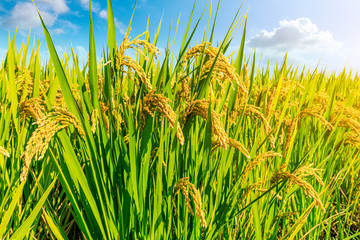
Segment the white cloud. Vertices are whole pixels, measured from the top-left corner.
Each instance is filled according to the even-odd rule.
[[[107,19],[108,18],[107,11],[105,10],[103,10],[99,12],[99,16],[104,19]]]
[[[87,55],[88,53],[84,47],[80,45],[76,45],[78,46],[75,46],[75,52],[82,55]]]
[[[10,15],[6,17],[0,18],[0,25],[4,27],[17,27],[17,26],[21,29],[28,29],[31,27],[36,27],[41,25],[40,19],[38,15],[37,11],[35,7],[32,3],[28,2],[21,2],[16,4],[14,8],[10,11]],[[40,13],[46,25],[52,27],[57,18],[57,15],[49,12],[40,10]]]
[[[121,34],[125,34],[127,30],[127,28],[125,24],[118,20],[116,19],[118,18],[114,18],[114,21],[115,27]]]
[[[295,49],[302,49],[307,48],[320,47],[331,48],[338,47],[340,44],[334,40],[332,34],[328,31],[319,31],[318,27],[308,18],[299,18],[295,20],[283,20],[279,22],[280,26],[275,28],[271,31],[263,30],[258,34],[252,37],[248,43],[248,46],[263,49],[275,49],[279,50],[288,51]]]
[[[64,29],[60,28],[54,28],[56,29],[51,29],[52,33],[53,31],[54,33],[59,35],[60,34],[64,34],[65,33]]]
[[[45,6],[47,6],[51,8],[54,12],[59,14],[68,12],[69,10],[68,6],[66,4],[65,0],[35,0],[35,3],[37,3],[37,2]]]
[[[89,2],[91,1],[87,0],[80,0],[81,5],[84,7],[88,7],[89,6]]]
[[[62,46],[58,45],[55,46],[56,52],[57,52],[59,56],[63,54],[65,50]]]
[[[76,47],[75,45],[74,52],[77,54],[79,63],[81,64],[83,61],[86,62],[87,62],[88,58],[88,52],[83,46],[79,45],[77,45]]]
[[[77,32],[78,32],[79,28],[79,26],[70,22],[71,21],[63,20],[59,19],[58,22],[59,23],[55,26],[59,26],[61,27],[52,28],[51,27],[50,32],[58,35],[67,33],[72,32],[72,33]]]
[[[257,56],[262,55],[262,61],[261,65],[266,67],[268,60],[273,67],[277,61],[281,63],[285,54],[288,53],[288,62],[292,62],[300,67],[305,66],[309,67],[313,69],[319,64],[320,69],[326,69],[330,71],[341,71],[345,65],[356,69],[360,69],[360,49],[351,49],[342,43],[335,40],[331,32],[322,30],[308,18],[299,18],[295,20],[283,20],[279,22],[279,26],[270,31],[264,30],[252,37],[246,42],[247,53],[253,52],[253,48],[257,48]]]
[[[59,26],[60,24],[62,28],[65,29],[69,29],[73,31],[78,31],[79,28],[81,28],[77,25],[66,20],[61,20],[61,19],[57,22],[59,22]]]
[[[119,21],[115,16],[114,21],[115,27],[121,34],[125,34],[127,30],[127,27],[123,22]],[[107,11],[105,10],[101,10],[99,13],[100,18],[107,20],[108,18]]]

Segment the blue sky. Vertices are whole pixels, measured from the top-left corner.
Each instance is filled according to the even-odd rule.
[[[360,8],[360,0],[344,0],[340,2],[333,0],[246,0],[240,12],[244,15],[248,10],[248,19],[246,43],[246,53],[251,54],[256,47],[258,56],[262,55],[263,62],[275,63],[277,58],[280,62],[287,51],[289,59],[297,65],[314,68],[320,60],[320,67],[332,71],[339,71],[346,66],[356,71],[360,69],[360,46],[358,40],[360,36],[360,16],[358,12]],[[55,44],[60,53],[72,45],[80,57],[86,58],[88,45],[88,10],[89,0],[35,0],[49,29]],[[139,0],[133,20],[131,36],[135,36],[146,30],[147,19],[150,15],[150,34],[153,36],[161,19],[162,25],[158,46],[163,48],[166,44],[171,21],[173,23],[173,30],[179,15],[181,13],[180,27],[177,38],[177,43],[181,42],[181,34],[183,33],[193,6],[194,0],[171,1],[167,0]],[[4,57],[7,47],[7,37],[10,30],[11,36],[18,25],[17,46],[26,39],[31,26],[32,40],[40,39],[42,57],[46,59],[48,55],[40,24],[34,6],[30,0],[0,0],[0,60]],[[134,1],[112,0],[116,26],[118,44],[122,40],[132,13]],[[242,1],[222,0],[215,35],[215,41],[221,41]],[[106,14],[106,0],[93,2],[95,38],[99,52],[106,43],[107,25]],[[207,1],[198,0],[195,15],[195,20],[200,15]],[[241,41],[240,31],[235,38],[229,50],[236,51]],[[207,22],[207,14],[199,28],[196,38],[200,39]],[[213,1],[213,11],[218,2]]]

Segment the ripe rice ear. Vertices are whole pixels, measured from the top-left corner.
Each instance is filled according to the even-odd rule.
[[[228,141],[230,146],[235,148],[239,150],[245,157],[250,159],[250,154],[249,152],[244,145],[240,143],[241,142],[235,140],[231,138],[228,138]]]
[[[282,165],[278,171],[271,177],[270,181],[272,184],[276,184],[278,182],[282,180],[289,180],[292,184],[296,184],[297,185],[304,191],[305,195],[306,195],[314,200],[317,205],[325,212],[327,211],[324,207],[323,203],[322,203],[318,194],[313,187],[313,186],[301,178],[306,176],[308,175],[303,175],[304,171],[309,171],[309,167],[303,168],[304,169],[299,168],[298,170],[293,173],[287,172],[288,171],[283,171],[286,166],[287,165]],[[317,170],[316,169],[312,171],[311,171],[314,175],[318,175],[316,174],[315,174]],[[316,178],[321,178],[317,176]],[[312,175],[311,172],[310,175]],[[323,185],[322,181],[321,182]]]
[[[10,158],[10,154],[4,147],[0,146],[0,154],[1,154],[9,158]]]
[[[145,40],[139,40],[140,37],[148,32],[145,32],[137,37],[133,40],[130,41],[129,32],[127,32],[122,43],[119,47],[117,52],[116,61],[116,69],[119,71],[123,71],[123,65],[127,67],[134,70],[139,77],[141,82],[143,82],[146,87],[150,90],[153,88],[148,78],[145,73],[144,69],[138,63],[128,56],[125,56],[125,50],[130,48],[134,50],[143,56],[144,56],[145,60],[149,60],[148,59],[144,52],[140,48],[141,46],[151,53],[155,55],[159,52],[157,48],[152,44]]]
[[[228,59],[224,55],[223,53],[219,53],[220,49],[212,46],[209,42],[203,42],[203,43],[195,46],[187,51],[187,52],[183,59],[182,66],[184,67],[190,60],[192,58],[204,55],[208,56],[210,59],[202,66],[202,70],[205,74],[205,78],[214,64],[213,72],[211,72],[221,87],[223,85],[222,81],[224,80],[217,77],[221,72],[225,80],[227,80],[232,86],[234,80],[238,85],[243,93],[248,94],[248,90],[245,84],[237,73],[235,68],[230,64]],[[215,59],[216,60],[215,65],[214,63]]]
[[[22,172],[20,176],[20,180],[21,182],[25,181],[27,177],[28,171],[30,167],[32,159],[39,160],[43,159],[48,148],[51,140],[57,132],[68,127],[71,123],[83,138],[86,135],[82,129],[80,124],[73,114],[72,114],[65,109],[54,107],[52,112],[50,112],[43,118],[37,121],[38,128],[35,130],[27,143],[25,150],[22,156],[24,160]]]
[[[151,91],[143,98],[142,103],[142,118],[144,123],[145,121],[145,117],[147,114],[153,116],[154,111],[158,111],[162,113],[168,120],[170,124],[170,127],[173,129],[177,121],[176,119],[177,119],[176,115],[171,106],[169,105],[170,99],[169,99],[165,97],[161,94],[155,94],[154,91]],[[184,143],[184,138],[183,133],[181,129],[180,124],[177,124],[177,128],[176,135],[181,145],[185,144]]]
[[[322,116],[318,113],[319,111],[318,109],[314,108],[310,109],[306,109],[300,112],[299,117],[300,118],[302,118],[306,116],[311,116],[316,118],[325,126],[331,131],[334,130],[334,126],[329,122]]]
[[[247,177],[247,176],[251,171],[252,170],[261,163],[265,161],[269,158],[275,157],[279,157],[283,156],[279,153],[277,153],[272,151],[268,151],[270,152],[267,152],[260,154],[254,159],[252,161],[248,162],[244,170],[242,177],[242,183],[243,185],[245,181]]]
[[[194,212],[191,206],[191,201],[189,195],[189,193],[192,198],[195,206],[195,210],[196,216],[200,221],[203,228],[207,227],[206,219],[205,218],[205,214],[202,208],[202,203],[200,193],[193,184],[189,182],[189,177],[186,177],[179,180],[174,189],[173,199],[181,190],[181,192],[185,198],[185,201],[188,209],[191,214],[194,215]],[[175,203],[173,203],[174,205],[175,207]]]
[[[39,98],[30,98],[21,103],[20,104],[19,109],[20,115],[22,119],[26,119],[27,117],[31,117],[36,121],[37,121],[45,117],[46,110],[45,105],[45,101]]]
[[[206,122],[207,118],[207,114],[209,106],[209,100],[196,100],[191,102],[185,111],[184,115],[182,117],[182,122],[185,123],[187,119],[190,115],[196,115],[202,117]],[[221,121],[220,120],[220,116],[216,111],[212,110],[211,109],[212,126],[212,130],[214,134],[217,138],[219,142],[220,146],[226,149],[229,143],[229,139],[226,133],[223,125]]]

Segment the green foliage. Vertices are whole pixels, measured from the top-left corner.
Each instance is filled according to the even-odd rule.
[[[269,65],[263,69],[255,65],[255,55],[249,58],[244,57],[246,16],[236,15],[223,41],[217,46],[212,42],[219,5],[211,28],[211,11],[201,44],[190,47],[204,12],[191,30],[196,1],[177,55],[174,51],[175,42],[168,42],[163,58],[157,61],[158,50],[155,46],[158,39],[161,23],[153,39],[147,30],[144,35],[131,40],[130,24],[122,44],[116,40],[113,13],[110,0],[108,0],[108,39],[102,62],[97,62],[90,1],[89,61],[82,69],[74,52],[60,59],[47,29],[39,13],[51,59],[45,64],[40,63],[39,44],[33,44],[29,63],[27,57],[30,36],[20,50],[15,49],[15,36],[9,40],[9,49],[0,70],[0,239],[261,239],[350,239],[359,237],[360,225],[360,177],[360,81],[358,76],[345,71],[339,75],[317,70],[312,71],[288,65],[286,59],[271,72]],[[236,31],[243,26],[242,40],[235,59],[225,55]],[[125,55],[126,48],[136,49],[136,61]]]

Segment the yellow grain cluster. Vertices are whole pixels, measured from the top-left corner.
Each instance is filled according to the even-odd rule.
[[[125,49],[133,49],[145,58],[146,61],[148,58],[144,52],[140,48],[142,47],[150,53],[154,54],[154,55],[158,53],[158,49],[152,44],[145,40],[140,40],[139,38],[148,32],[144,32],[144,33],[138,36],[134,40],[130,40],[128,33],[126,33],[122,43],[119,47],[117,52],[116,63],[116,69],[119,71],[123,71],[123,68],[126,67],[133,70],[138,75],[140,80],[148,89],[148,90],[152,90],[152,86],[148,78],[145,73],[144,69],[138,63],[128,56],[125,55]]]
[[[117,105],[113,98],[113,109],[111,113],[110,109],[110,105],[109,103],[107,104],[103,102],[100,102],[101,116],[104,122],[105,127],[108,135],[109,135],[110,131],[110,118],[109,120],[110,115],[113,117],[115,125],[115,130],[120,130],[123,128],[121,126],[124,122],[122,115],[121,116],[123,109],[122,105]],[[100,117],[99,113],[94,113],[93,111],[91,118],[93,128],[95,129],[97,128],[93,125],[98,122]]]
[[[30,98],[21,103],[20,104],[19,109],[20,117],[21,115],[22,119],[26,119],[27,117],[31,117],[36,121],[40,120],[40,119],[44,118],[46,112],[45,101],[39,98]]]
[[[201,117],[205,120],[207,119],[208,113],[209,104],[209,100],[195,100],[190,103],[185,112],[182,118],[182,122],[185,123],[188,117],[192,115],[196,115]],[[217,138],[219,142],[220,146],[226,149],[228,144],[228,137],[226,133],[222,123],[220,120],[220,116],[216,111],[212,110],[211,111],[212,129],[213,133]]]
[[[184,137],[179,123],[177,123],[177,117],[171,106],[169,105],[170,99],[167,98],[161,94],[157,94],[153,91],[152,91],[145,95],[142,101],[142,114],[143,123],[145,123],[145,117],[147,114],[153,116],[154,116],[154,112],[157,111],[161,112],[168,120],[172,129],[174,128],[175,124],[177,124],[177,129],[176,135],[181,145],[185,144],[184,143]]]
[[[190,101],[191,93],[190,82],[190,78],[191,77],[182,75],[182,77],[180,77],[180,81],[179,79],[180,84],[179,88],[177,92],[177,99],[180,101],[188,102]]]
[[[257,166],[261,163],[266,161],[268,158],[277,157],[281,157],[282,155],[273,151],[269,151],[264,153],[259,154],[256,158],[248,162],[244,170],[242,177],[242,184],[244,184],[247,177],[250,172]]]
[[[221,147],[227,150],[228,144],[232,147],[237,148],[240,152],[244,154],[245,157],[250,158],[250,155],[248,151],[245,146],[238,141],[228,137],[228,136],[220,119],[220,115],[214,110],[211,110],[212,131],[216,139],[213,143],[212,152],[214,152],[217,147]],[[182,117],[182,123],[185,124],[187,120],[187,118],[193,115],[199,116],[206,121],[208,116],[209,100],[193,100],[186,109]]]
[[[98,109],[94,109],[91,115],[91,130],[94,135],[96,131],[96,127],[99,119],[99,114]]]
[[[229,82],[233,87],[233,81],[237,84],[242,92],[246,94],[248,93],[247,87],[238,74],[237,75],[235,69],[229,62],[229,61],[220,50],[221,49],[211,46],[209,42],[205,42],[198,45],[188,50],[182,61],[183,67],[191,59],[195,57],[203,56],[207,56],[209,58],[202,66],[202,73],[204,74],[203,78],[207,78],[212,68],[211,76],[219,85],[223,90],[223,82]]]
[[[334,109],[331,114],[329,121],[330,122],[325,123],[331,125],[331,130],[335,129],[333,126],[349,129],[349,133],[346,135],[345,144],[349,144],[355,147],[359,147],[360,141],[360,110],[353,106],[346,105],[342,96],[336,96],[336,101],[332,104],[334,105]],[[317,108],[319,113],[321,114],[325,112],[329,106],[330,100],[330,96],[325,92],[321,91],[315,94],[313,105],[312,109],[313,108]],[[324,120],[320,120],[324,123],[325,124]],[[343,143],[341,141],[339,144]]]
[[[28,68],[21,66],[16,66],[15,69],[15,77],[18,93],[17,91],[19,99],[23,99],[27,98],[27,96],[32,94],[33,90],[33,85],[34,83],[33,78],[33,74]]]
[[[194,212],[191,206],[191,203],[190,196],[192,197],[195,207],[195,212],[196,216],[200,221],[203,228],[207,227],[206,219],[205,218],[205,214],[202,208],[202,204],[201,197],[199,192],[193,184],[189,182],[189,177],[184,177],[186,178],[181,178],[177,183],[174,189],[174,192],[173,197],[174,197],[181,191],[185,199],[186,204],[189,211],[194,216]],[[175,202],[174,205],[175,207]]]
[[[228,142],[230,146],[239,150],[246,158],[250,158],[250,154],[246,147],[243,144],[236,140],[231,138],[228,138]]]
[[[345,137],[344,141],[342,141],[340,141],[337,147],[337,150],[343,142],[344,142],[345,145],[351,145],[351,146],[356,148],[360,150],[360,135],[356,133],[350,132],[346,134]]]
[[[0,146],[0,154],[1,154],[9,158],[10,156],[10,154],[4,147]]]
[[[97,67],[98,81],[98,94],[100,97],[103,92],[103,86],[104,78],[102,72],[102,68],[107,65],[111,63],[111,61],[107,61],[106,63],[103,63],[103,59],[102,57],[98,63]],[[88,92],[90,92],[90,77],[89,72],[86,76],[85,82],[85,86]],[[75,98],[77,99],[76,96]]]
[[[303,96],[305,89],[305,88],[302,84],[297,81],[291,79],[285,78],[283,78],[283,80],[280,91],[279,100],[281,102],[287,98],[288,94],[295,94],[299,96],[299,97]],[[278,84],[277,85],[276,83],[275,88],[277,91]]]
[[[301,119],[307,116],[310,116],[318,119],[327,129],[331,131],[334,130],[334,126],[324,118],[321,114],[321,109],[313,108],[309,108],[304,110],[302,110],[299,114],[298,116],[300,120]]]
[[[272,176],[270,180],[271,184],[274,184],[282,180],[289,180],[291,184],[295,184],[299,186],[304,192],[307,196],[311,197],[320,208],[325,212],[327,212],[326,211],[322,203],[318,194],[310,183],[306,182],[303,178],[304,178],[308,176],[314,176],[316,180],[318,180],[323,186],[323,182],[318,174],[319,169],[310,168],[312,167],[310,166],[312,165],[308,166],[301,167],[292,173],[289,172],[284,170],[287,166],[288,165],[282,165],[278,171]]]
[[[322,169],[312,168],[313,164],[309,164],[301,167],[294,171],[293,174],[301,178],[304,178],[310,176],[314,177],[318,183],[322,186],[324,186],[324,184],[320,176],[320,174],[323,170]]]
[[[230,119],[230,123],[231,125],[235,124],[237,120],[239,115],[243,112],[246,115],[251,117],[253,116],[258,119],[259,119],[263,122],[266,134],[269,135],[269,141],[272,148],[275,148],[275,138],[273,134],[271,134],[272,130],[272,129],[268,120],[265,115],[261,112],[260,108],[250,104],[238,104],[238,105],[234,107],[234,109],[231,114]]]
[[[80,135],[83,137],[85,134],[78,121],[73,114],[72,114],[65,109],[54,107],[53,111],[49,112],[44,118],[39,119],[36,123],[38,126],[36,130],[35,130],[27,143],[25,150],[23,154],[24,162],[22,172],[20,178],[21,183],[26,180],[29,168],[31,164],[32,159],[41,160],[44,156],[51,140],[57,132],[68,127],[69,125],[73,125]]]
[[[301,121],[304,117],[309,116],[316,118],[330,131],[334,130],[334,126],[329,122],[319,113],[319,109],[315,108],[308,108],[310,109],[305,109],[301,111],[292,119],[290,125],[289,123],[288,130],[286,135],[286,139],[284,147],[284,148],[285,155],[289,147],[292,136],[295,129],[301,122]]]

